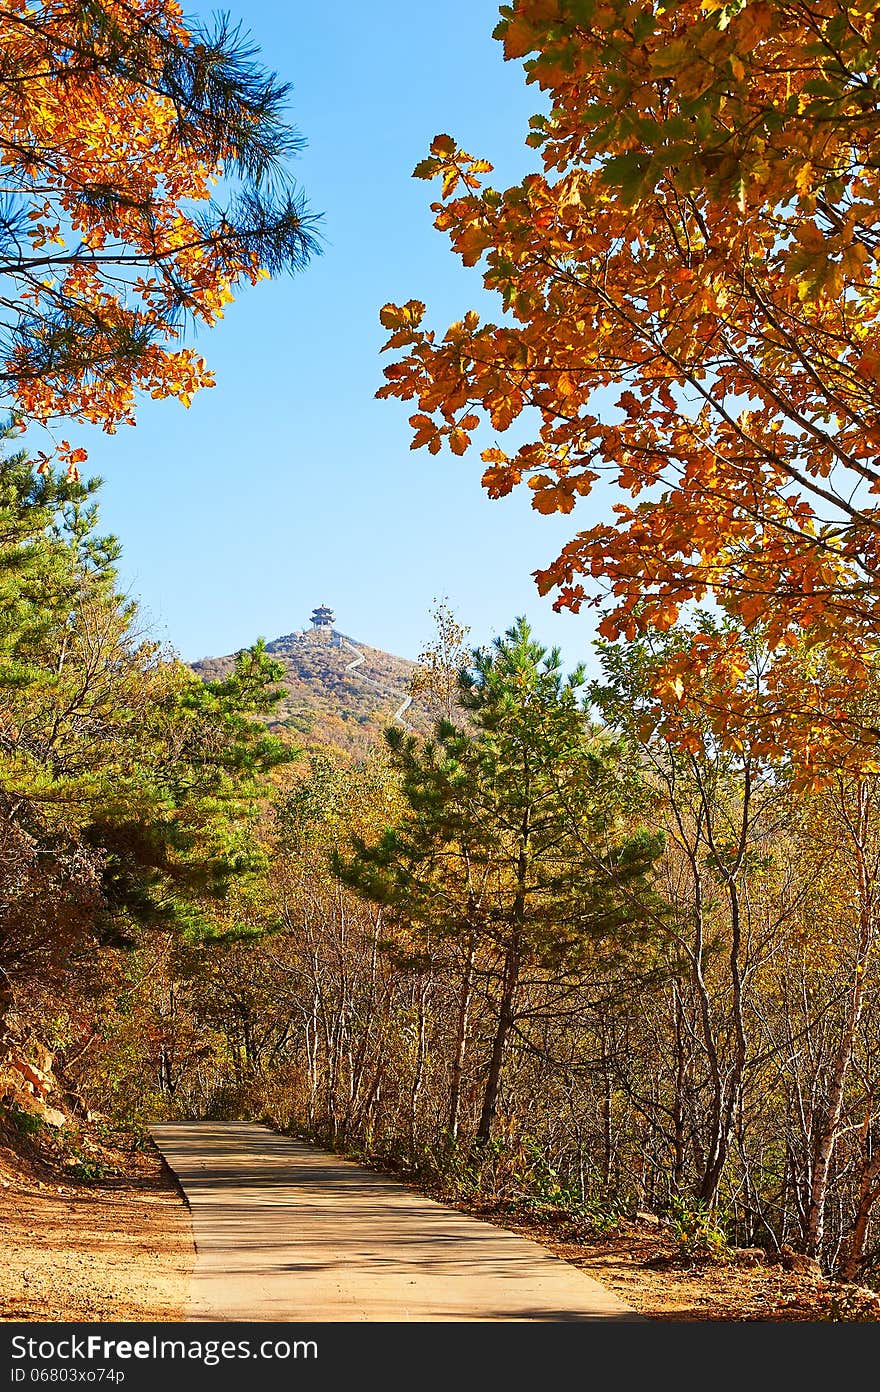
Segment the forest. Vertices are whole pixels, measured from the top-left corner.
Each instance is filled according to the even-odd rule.
[[[463,1201],[485,1194],[521,1212],[563,1211],[597,1234],[640,1212],[668,1220],[693,1258],[721,1258],[734,1247],[798,1252],[835,1280],[880,1283],[880,691],[877,676],[879,162],[875,150],[880,12],[866,4],[692,3],[637,13],[621,0],[519,0],[503,7],[496,36],[542,96],[527,142],[545,170],[502,192],[485,183],[493,166],[439,134],[414,175],[440,181],[434,224],[498,306],[497,324],[472,311],[439,333],[420,299],[380,310],[392,357],[377,396],[409,402],[412,447],[464,456],[479,444],[483,485],[493,499],[527,488],[537,517],[569,513],[595,492],[589,521],[535,577],[556,608],[584,612],[583,666],[572,670],[523,616],[499,615],[495,640],[472,644],[468,616],[438,602],[411,687],[431,716],[427,733],[391,724],[365,758],[335,744],[304,749],[276,722],[284,670],[258,639],[222,678],[202,680],[152,633],[119,579],[120,542],[103,534],[84,448],[32,448],[33,431],[66,418],[114,428],[133,419],[138,392],[188,401],[212,376],[191,349],[174,347],[188,316],[211,326],[238,284],[305,267],[318,248],[307,203],[280,171],[299,138],[281,119],[284,91],[222,25],[193,45],[173,4],[64,7],[46,0],[29,20],[16,2],[0,22],[1,58],[21,79],[5,115],[2,164],[24,203],[0,222],[6,423],[0,453],[0,1045],[39,1039],[85,1107],[140,1138],[160,1119],[257,1120]],[[115,188],[99,162],[127,122],[132,90],[141,102]],[[64,76],[65,101],[46,88],[46,54]],[[221,208],[213,188],[238,181],[237,200]]]
[[[707,719],[683,748],[669,744],[653,692],[656,673],[688,634],[598,646],[599,678],[564,671],[520,619],[488,649],[468,649],[466,630],[443,604],[413,682],[435,723],[427,738],[393,726],[365,762],[332,748],[302,752],[263,723],[280,695],[276,665],[255,645],[226,680],[205,683],[139,633],[137,612],[114,588],[114,541],[99,536],[93,485],[35,473],[19,452],[3,461],[3,1001],[13,1018],[60,1052],[68,1074],[99,1109],[137,1129],[160,1117],[255,1118],[414,1176],[528,1205],[558,1205],[599,1226],[636,1210],[674,1214],[695,1247],[791,1245],[854,1280],[874,1271],[880,1172],[876,1130],[878,801],[875,775],[839,773],[819,789],[802,790],[789,769],[757,748],[725,749]],[[755,645],[748,683],[764,660]]]

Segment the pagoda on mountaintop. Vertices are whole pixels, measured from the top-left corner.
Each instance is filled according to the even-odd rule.
[[[332,609],[322,604],[314,609],[311,615],[311,623],[315,634],[324,638],[332,638],[335,615]]]

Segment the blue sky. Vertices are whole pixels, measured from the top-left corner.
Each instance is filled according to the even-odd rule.
[[[480,488],[481,465],[476,447],[461,459],[409,451],[408,406],[373,399],[381,378],[379,307],[388,300],[424,299],[432,322],[441,329],[471,306],[487,305],[476,271],[463,270],[431,223],[432,186],[409,177],[435,133],[449,131],[465,149],[493,160],[500,187],[519,180],[535,158],[524,146],[528,118],[541,104],[518,64],[506,64],[491,33],[498,16],[493,0],[448,0],[441,6],[395,0],[290,6],[271,0],[230,0],[229,8],[251,33],[268,63],[293,84],[291,116],[309,142],[296,167],[313,209],[323,212],[324,255],[297,279],[266,282],[241,294],[221,325],[193,340],[217,375],[217,386],[196,396],[188,412],[175,402],[141,402],[137,427],[110,437],[72,425],[71,440],[88,445],[91,468],[103,476],[102,519],[123,541],[122,583],[141,600],[149,626],[188,659],[236,650],[261,634],[270,638],[303,626],[315,603],[333,605],[339,628],[360,640],[412,658],[431,634],[430,605],[445,594],[479,643],[525,612],[545,641],[559,643],[570,664],[587,654],[593,629],[591,616],[553,615],[550,600],[539,600],[531,575],[576,528],[573,517],[545,519],[530,509],[527,493],[491,503]]]

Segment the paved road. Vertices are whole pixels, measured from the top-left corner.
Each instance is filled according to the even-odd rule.
[[[635,1320],[636,1314],[597,1282],[530,1241],[437,1204],[390,1179],[257,1125],[233,1123],[176,1123],[153,1127],[153,1137],[180,1181],[191,1208],[197,1253],[188,1318],[194,1320],[386,1321]]]

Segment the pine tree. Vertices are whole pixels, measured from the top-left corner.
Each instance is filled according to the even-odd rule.
[[[428,742],[393,728],[385,734],[401,778],[406,805],[402,820],[375,842],[356,841],[352,857],[336,857],[335,868],[344,881],[368,897],[388,906],[391,917],[423,945],[439,940],[453,943],[461,971],[458,1028],[453,1062],[449,1130],[457,1132],[462,1062],[477,960],[487,982],[495,1018],[476,1141],[488,1142],[498,1105],[506,1050],[518,1022],[526,972],[572,978],[599,942],[628,940],[645,930],[650,868],[661,848],[661,838],[634,825],[646,794],[622,747],[591,725],[580,698],[584,671],[563,677],[558,650],[547,651],[535,641],[525,620],[520,619],[487,651],[475,651],[460,681],[460,700],[468,719],[466,730],[442,720]]]
[[[277,702],[282,665],[269,658],[262,643],[239,655],[232,675],[205,685],[174,657],[137,634],[137,607],[117,592],[117,541],[97,535],[96,479],[85,483],[47,471],[37,475],[21,453],[0,457],[0,1006],[30,981],[67,971],[89,945],[132,942],[141,928],[158,926],[202,937],[233,928],[226,901],[231,884],[261,869],[264,858],[253,831],[268,792],[266,776],[296,753],[259,720]]]

